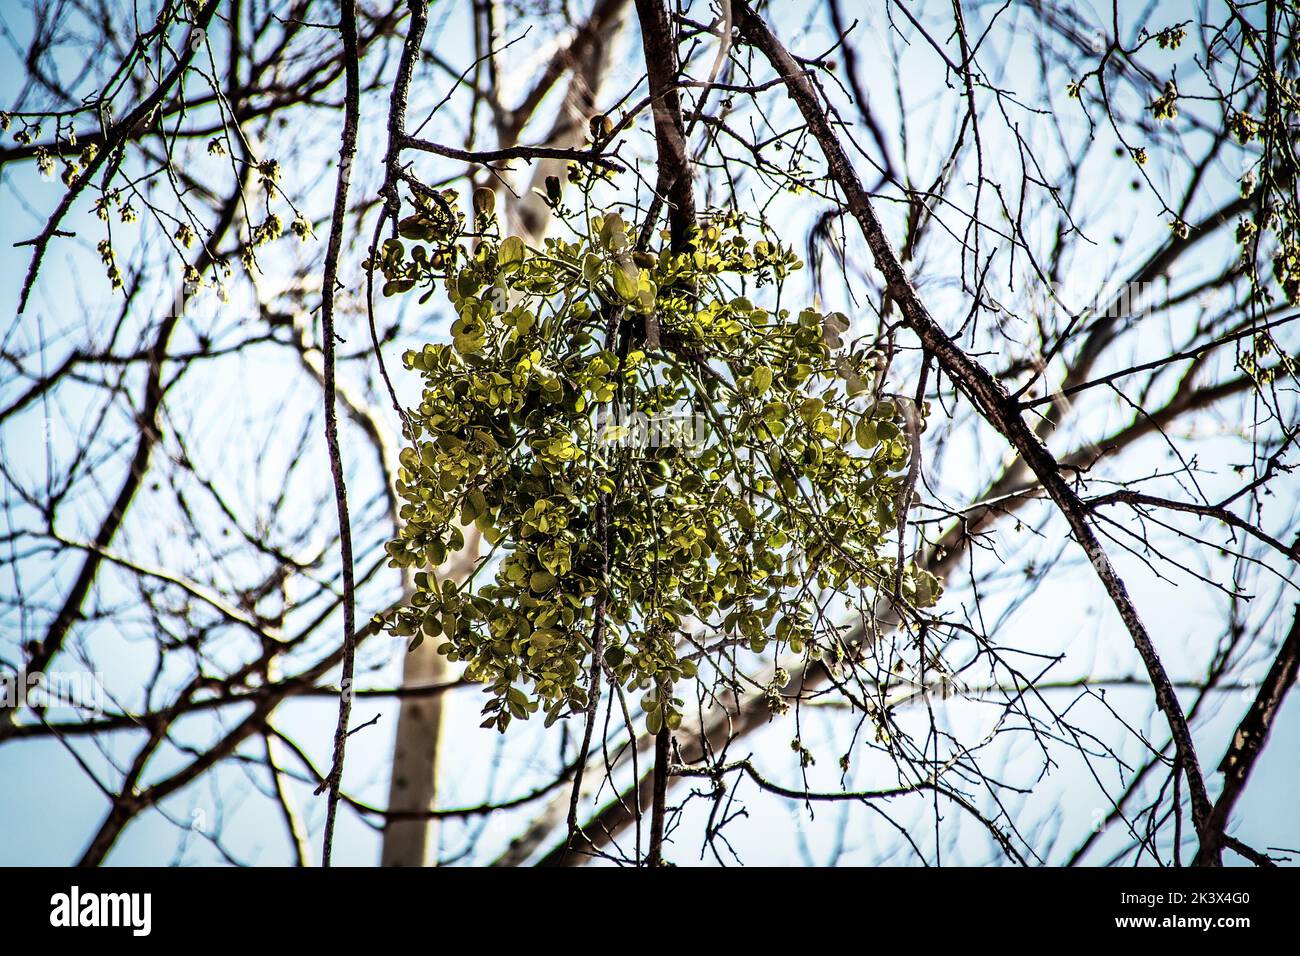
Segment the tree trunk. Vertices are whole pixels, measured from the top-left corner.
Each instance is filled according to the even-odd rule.
[[[436,794],[437,762],[443,711],[443,695],[402,698],[396,729],[387,806],[391,811],[417,811],[431,808]],[[424,866],[428,858],[431,821],[424,819],[408,819],[388,823],[384,829],[381,856],[382,866]],[[407,687],[431,684],[445,679],[447,668],[446,659],[437,652],[438,641],[426,641],[405,657],[402,685]]]

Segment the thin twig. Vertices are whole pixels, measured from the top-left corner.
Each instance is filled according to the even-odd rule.
[[[333,765],[327,779],[328,786],[327,813],[323,841],[322,866],[329,867],[342,776],[352,698],[352,685],[355,656],[355,589],[350,521],[338,434],[336,409],[334,312],[338,267],[352,165],[355,157],[359,111],[359,61],[354,0],[342,0],[340,26],[346,70],[345,93],[345,112],[338,177],[325,265],[321,308],[324,368],[325,435],[335,489],[340,535],[339,543],[342,566],[344,634],[338,720],[334,740]]]

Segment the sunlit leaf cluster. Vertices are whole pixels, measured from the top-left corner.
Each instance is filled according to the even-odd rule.
[[[414,644],[427,638],[491,690],[483,725],[500,728],[541,709],[549,722],[587,708],[591,664],[598,647],[606,671],[619,686],[639,694],[649,730],[680,725],[684,705],[677,686],[706,666],[721,673],[739,653],[837,653],[837,631],[818,614],[818,595],[835,592],[869,604],[881,593],[924,608],[940,596],[935,578],[913,567],[896,568],[896,511],[919,417],[879,388],[866,355],[841,341],[849,324],[843,315],[782,307],[784,279],[801,264],[793,252],[768,236],[753,242],[735,213],[707,214],[684,252],[641,250],[618,213],[594,214],[574,236],[530,248],[518,237],[497,238],[490,201],[476,202],[471,233],[448,195],[427,198],[377,260],[390,294],[441,288],[456,314],[449,342],[406,352],[405,367],[423,377],[422,400],[409,411],[398,489],[403,501],[401,534],[387,546],[393,565],[416,570],[414,598],[385,623]],[[437,578],[436,569],[463,545],[470,526],[480,530],[487,547],[475,573],[462,585]],[[644,338],[647,320],[657,324],[658,348]]]

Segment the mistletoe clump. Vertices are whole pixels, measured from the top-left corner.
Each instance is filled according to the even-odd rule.
[[[919,415],[870,389],[864,356],[841,344],[844,316],[758,306],[759,293],[779,303],[783,280],[800,261],[777,242],[747,240],[737,214],[710,214],[683,250],[637,251],[619,214],[596,215],[573,240],[551,239],[533,250],[516,236],[497,240],[490,202],[476,197],[472,245],[450,195],[429,195],[400,229],[409,241],[389,240],[379,263],[391,294],[441,285],[456,313],[450,342],[405,353],[405,366],[424,377],[422,400],[409,414],[398,482],[403,528],[387,548],[394,566],[418,569],[412,601],[385,622],[414,645],[427,637],[491,690],[483,725],[501,728],[542,708],[548,722],[588,708],[594,654],[621,685],[639,691],[649,730],[680,725],[682,705],[673,688],[704,665],[734,660],[734,650],[818,654],[833,648],[837,632],[816,613],[818,588],[853,594],[898,593],[917,608],[936,602],[936,579],[913,566],[899,570],[888,546]],[[466,528],[475,525],[492,548],[465,583],[437,579],[433,570],[464,544]]]

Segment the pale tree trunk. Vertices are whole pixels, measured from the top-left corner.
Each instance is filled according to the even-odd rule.
[[[579,148],[587,142],[591,117],[598,115],[598,97],[616,50],[630,0],[597,0],[590,18],[577,37],[566,63],[573,70],[562,104],[544,141],[544,145],[561,148]],[[546,179],[552,175],[558,178],[562,188],[567,185],[568,161],[556,159],[544,159],[535,163],[530,181],[511,210],[511,227],[533,242],[540,241],[549,227],[551,214],[538,192],[544,193]],[[519,136],[517,129],[507,132]]]
[[[391,811],[419,812],[432,808],[436,792],[438,754],[444,704],[442,694],[402,698],[395,736],[387,807]],[[384,830],[380,863],[384,866],[422,866],[429,862],[431,819],[412,819],[389,821]],[[426,686],[446,681],[448,668],[445,657],[437,652],[438,640],[426,640],[405,656],[402,685],[407,688]],[[466,529],[466,547],[450,558],[439,571],[439,578],[463,581],[472,570],[478,555],[479,535],[476,529]],[[409,573],[404,573],[403,601],[408,602],[413,592]]]
[[[557,55],[556,64],[571,74],[562,104],[546,139],[546,145],[566,147],[582,145],[587,135],[589,119],[596,114],[597,100],[630,0],[597,0],[588,22],[580,29],[569,49]],[[418,813],[433,808],[436,795],[440,735],[445,703],[443,694],[403,698],[400,706],[393,752],[388,803],[389,811]],[[381,852],[382,866],[422,866],[431,862],[433,819],[417,818],[389,821],[384,830]],[[509,213],[510,225],[532,242],[540,241],[550,224],[550,212],[531,188],[543,189],[548,176],[558,176],[562,186],[566,184],[567,164],[554,159],[536,163],[529,190],[525,188]],[[438,641],[425,641],[405,657],[402,686],[409,688],[438,684],[448,680],[447,661],[437,651]],[[472,570],[478,555],[478,531],[466,528],[466,548],[450,557],[437,576],[462,581]],[[498,130],[502,146],[513,145],[538,103],[526,103],[509,127]],[[403,601],[410,599],[413,588],[408,575],[403,582]]]
[[[436,787],[437,757],[442,715],[441,694],[426,698],[403,698],[400,705],[394,744],[387,808],[391,811],[406,811],[426,809],[432,806]],[[426,859],[430,826],[427,820],[389,821],[383,832],[381,862],[382,866],[423,866]],[[408,687],[439,682],[446,674],[446,660],[437,653],[435,641],[426,641],[405,656],[402,685]],[[408,602],[413,591],[404,585],[403,602]]]

